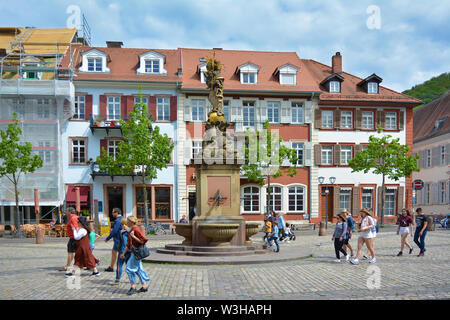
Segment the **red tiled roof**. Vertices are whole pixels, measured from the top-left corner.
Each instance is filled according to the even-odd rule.
[[[423,140],[441,135],[450,132],[450,89],[441,97],[414,111],[414,142],[418,142]],[[438,130],[434,130],[437,121],[446,117],[448,118],[441,125],[441,126]]]

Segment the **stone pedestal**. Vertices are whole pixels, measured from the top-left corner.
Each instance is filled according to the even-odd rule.
[[[38,225],[37,227],[36,225],[36,244],[40,244],[44,243],[44,232],[45,232],[44,228],[43,228]]]

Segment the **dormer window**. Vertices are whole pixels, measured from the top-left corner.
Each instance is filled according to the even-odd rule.
[[[377,94],[378,92],[378,83],[374,82],[368,82],[367,86],[368,94]]]
[[[329,92],[332,93],[340,93],[340,82],[338,81],[330,81],[329,84]]]
[[[293,65],[287,64],[277,68],[274,75],[280,74],[279,75],[279,81],[281,85],[296,85],[296,81],[298,69],[299,68]]]
[[[95,49],[91,49],[91,50],[81,53],[82,57],[82,64],[78,71],[83,72],[110,72],[110,70],[107,66],[107,61],[108,55],[100,50]]]
[[[150,74],[163,75],[167,75],[167,71],[164,68],[165,60],[165,56],[155,51],[149,51],[139,55],[140,59],[140,66],[135,73],[140,74]]]
[[[238,66],[237,70],[240,74],[240,82],[243,84],[257,84],[258,80],[258,72],[260,68],[260,67],[251,63],[246,63],[246,64],[239,66]]]

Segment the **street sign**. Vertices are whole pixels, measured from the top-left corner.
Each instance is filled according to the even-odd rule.
[[[416,190],[422,190],[424,186],[424,184],[423,180],[417,179],[418,180],[414,180],[413,185],[413,189]]]

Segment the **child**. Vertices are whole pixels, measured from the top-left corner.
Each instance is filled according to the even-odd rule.
[[[277,221],[273,221],[272,224],[272,232],[270,233],[269,242],[269,246],[272,247],[272,241],[273,239],[277,247],[277,249],[275,252],[279,253],[280,249],[278,241],[278,236],[279,230],[277,225],[278,225]]]
[[[346,262],[347,261],[349,260],[349,256],[345,250],[343,248],[344,240],[346,236],[347,232],[347,226],[346,219],[343,214],[339,214],[338,217],[338,221],[336,225],[334,233],[332,237],[332,241],[334,241],[335,252],[336,256],[335,262],[340,262],[340,252],[342,252],[346,258]]]
[[[264,220],[265,224],[264,228],[265,236],[263,237],[263,241],[268,240],[269,238],[269,234],[270,236],[272,226],[272,222],[267,218],[268,219]]]
[[[99,237],[100,239],[100,235],[97,234],[93,231],[92,230],[89,234],[89,241],[92,252],[95,248],[95,242]]]
[[[127,219],[123,218],[120,223],[121,223],[122,228],[120,232],[119,246],[119,250],[118,255],[119,255],[119,259],[117,259],[116,276],[116,278],[114,284],[116,285],[120,283],[122,272],[123,265],[126,264],[131,254],[130,252],[127,252],[124,259],[121,259],[120,256],[124,251],[126,247],[128,242],[128,238],[129,228],[127,225]]]
[[[296,237],[291,230],[290,225],[289,223],[286,223],[285,234],[285,239],[284,237],[283,242],[286,242],[286,240],[289,244],[290,240],[294,240],[295,242]]]

